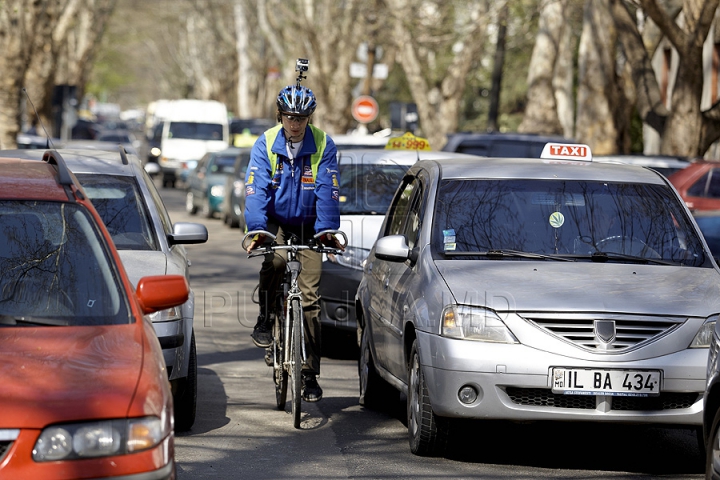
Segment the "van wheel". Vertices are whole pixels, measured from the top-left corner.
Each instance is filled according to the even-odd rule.
[[[189,190],[186,194],[186,199],[185,204],[186,212],[192,215],[196,214],[197,212],[197,208],[194,204],[194,194],[190,191]]]
[[[410,447],[412,453],[421,456],[438,456],[444,454],[449,436],[449,420],[435,415],[432,409],[427,386],[417,349],[417,341],[414,340],[411,351],[408,372],[407,421]]]

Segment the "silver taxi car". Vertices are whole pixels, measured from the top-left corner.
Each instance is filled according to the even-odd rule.
[[[203,224],[180,222],[173,224],[157,189],[137,156],[128,153],[121,147],[115,151],[59,149],[68,167],[74,173],[108,229],[130,279],[134,286],[142,276],[174,274],[183,275],[190,281],[189,260],[184,245],[207,242],[208,232]],[[187,301],[182,305],[153,313],[150,317],[161,346],[173,394],[176,431],[186,431],[192,427],[196,414],[197,390],[197,358],[193,326],[194,312],[194,295],[191,289]],[[44,150],[20,150],[0,150],[0,156],[5,156],[41,160]]]
[[[455,418],[653,423],[689,426],[699,432],[702,428],[703,396],[709,343],[720,309],[720,272],[689,211],[663,175],[642,167],[593,163],[587,146],[548,144],[541,159],[481,158],[474,160],[420,161],[409,170],[392,202],[378,238],[366,262],[356,301],[361,340],[360,367],[360,402],[368,407],[383,401],[398,390],[407,393],[407,420],[411,452],[421,455],[442,454]]]

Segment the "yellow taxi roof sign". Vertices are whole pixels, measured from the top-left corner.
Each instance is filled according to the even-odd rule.
[[[541,154],[541,159],[548,159],[572,161],[592,161],[592,153],[590,148],[588,145],[580,144],[571,144],[550,142],[545,145]]]
[[[430,145],[428,140],[424,138],[418,137],[407,131],[405,134],[399,137],[393,137],[389,139],[384,149],[405,150],[431,150]]]

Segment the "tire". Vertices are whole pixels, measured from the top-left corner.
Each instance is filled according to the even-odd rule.
[[[209,198],[205,198],[202,204],[202,214],[204,218],[206,218],[210,219],[214,217],[214,213],[211,208],[210,205]]]
[[[449,434],[449,421],[435,415],[432,410],[427,387],[417,349],[417,341],[414,341],[411,350],[408,373],[407,421],[410,447],[412,453],[421,456],[438,456],[444,454]]]
[[[189,431],[193,425],[196,417],[197,393],[197,359],[195,339],[193,331],[191,338],[191,342],[189,363],[188,374],[186,378],[180,380],[174,401],[175,431],[180,432]]]
[[[399,391],[390,385],[378,375],[373,362],[370,344],[370,336],[369,329],[366,325],[362,330],[361,338],[360,353],[358,360],[359,392],[359,403],[368,408],[377,409],[388,406],[399,399]]]
[[[187,191],[186,195],[185,206],[186,212],[191,215],[193,215],[197,213],[197,208],[194,203],[194,195],[191,191]]]
[[[291,357],[292,367],[290,376],[292,380],[292,410],[294,427],[300,429],[301,407],[301,380],[302,358],[302,325],[303,317],[302,308],[298,299],[291,299],[292,327],[291,336],[292,334]]]
[[[714,464],[720,474],[720,407],[715,413],[711,428],[708,437],[708,443],[706,448],[701,448],[701,452],[706,450],[705,461],[706,478],[710,479],[718,477],[714,473],[715,469]]]
[[[283,332],[282,323],[276,314],[274,325],[274,343],[273,347],[275,352],[277,365],[273,365],[273,371],[275,386],[277,408],[284,411],[286,404],[288,381],[288,372],[283,366]]]

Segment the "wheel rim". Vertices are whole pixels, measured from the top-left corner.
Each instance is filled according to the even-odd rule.
[[[711,440],[710,451],[710,473],[712,473],[712,470],[720,470],[720,428],[716,428]]]
[[[419,399],[420,390],[419,373],[419,368],[417,355],[414,355],[412,359],[409,382],[408,395],[409,393],[408,404],[408,426],[413,436],[417,435],[418,429],[418,417],[420,408]]]

